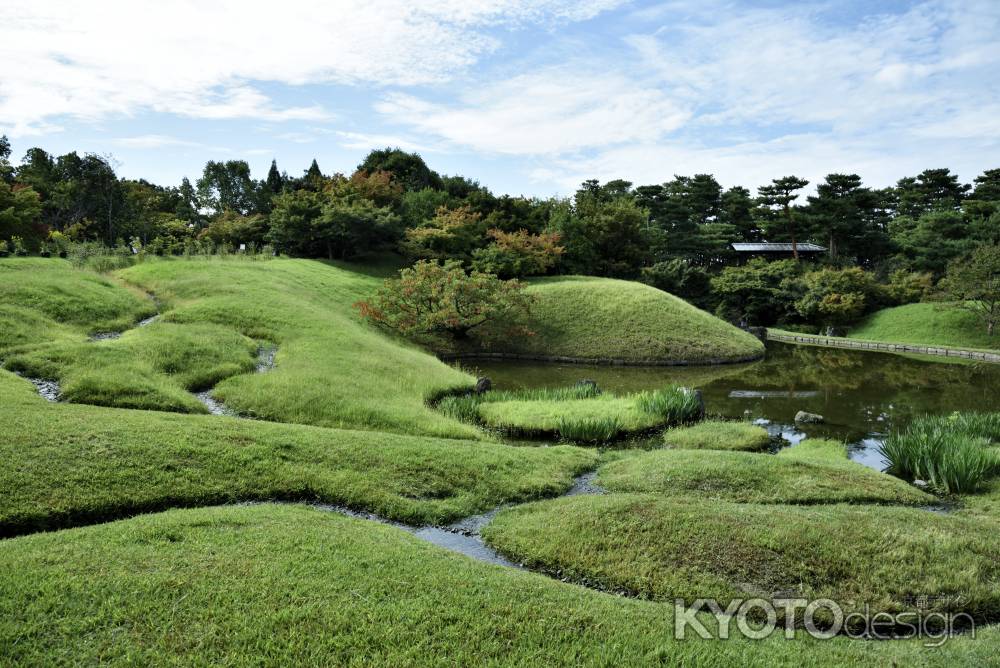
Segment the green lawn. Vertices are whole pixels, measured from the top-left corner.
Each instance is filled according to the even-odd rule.
[[[729,361],[763,355],[763,345],[753,336],[667,293],[640,283],[603,278],[577,276],[533,280],[528,291],[538,299],[523,324],[536,334],[529,337],[511,337],[497,343],[492,350],[525,355],[562,356],[589,360],[614,359],[636,362],[675,361],[703,362],[712,361]]]
[[[105,525],[11,539],[0,545],[0,660],[9,665],[209,665],[232,666],[344,665],[699,665],[781,666],[986,665],[995,657],[997,630],[980,628],[976,638],[955,638],[939,648],[925,648],[918,642],[876,642],[843,639],[788,641],[778,632],[767,641],[674,639],[673,606],[612,597],[539,576],[478,563],[427,544],[401,530],[299,506],[263,505],[170,511]]]
[[[491,509],[501,503],[555,495],[569,487],[573,476],[595,465],[596,453],[576,447],[520,448],[480,441],[434,438],[367,431],[350,431],[219,417],[117,409],[48,402],[38,396],[28,382],[0,370],[0,459],[5,463],[0,472],[0,535],[92,522],[176,506],[197,506],[244,500],[295,499],[344,504],[412,523],[443,522]]]
[[[155,321],[148,326],[127,331],[120,338],[89,342],[43,344],[24,352],[8,355],[5,367],[29,377],[40,377],[59,381],[63,401],[118,407],[205,413],[207,408],[190,393],[214,385],[225,378],[254,370],[259,344],[231,329],[207,323],[181,325]]]
[[[664,433],[664,443],[669,447],[688,449],[699,449],[757,451],[767,449],[771,442],[770,436],[764,428],[744,422],[713,420],[707,420],[694,425],[672,429]]]
[[[935,346],[958,347],[981,349],[1000,349],[1000,333],[991,337],[987,334],[985,325],[972,313],[949,304],[935,303],[916,303],[881,310],[872,314],[849,332],[849,337],[880,342],[921,344]]]
[[[76,270],[65,260],[33,258],[10,258],[0,260],[0,352],[26,344],[35,344],[40,340],[72,342],[85,340],[88,334],[107,331],[119,331],[156,312],[155,304],[147,297],[123,288],[112,280],[92,272]]]
[[[670,497],[648,494],[612,494],[593,496],[574,496],[528,504],[501,512],[483,532],[488,542],[515,559],[565,578],[657,600],[715,598],[727,601],[744,596],[830,598],[852,611],[870,603],[872,611],[914,611],[917,596],[923,594],[940,596],[929,603],[929,610],[968,612],[980,623],[1000,621],[1000,532],[995,521],[943,515],[923,510],[887,506],[739,504],[696,496]]]
[[[936,498],[917,489],[901,480],[848,460],[843,444],[832,441],[806,440],[775,455],[714,450],[659,450],[625,457],[600,469],[598,484],[615,492],[645,492],[692,499],[719,499],[738,502],[808,504],[837,503],[871,503],[929,505],[936,503]]]
[[[469,408],[534,425],[588,424],[594,406],[640,425],[651,414],[670,424],[687,418],[657,394],[587,397],[585,388],[488,395],[498,400],[432,405],[444,392],[470,386],[474,378],[359,321],[351,305],[374,288],[390,267],[282,259],[264,262],[200,259],[148,261],[108,277],[77,269],[62,260],[0,259],[0,357],[8,369],[59,380],[65,401],[47,402],[23,379],[0,369],[0,374],[0,605],[0,665],[335,665],[339,664],[788,665],[984,664],[993,659],[1000,635],[992,626],[933,650],[914,642],[789,639],[674,642],[673,605],[606,595],[542,575],[485,565],[425,543],[402,529],[291,504],[221,505],[249,501],[302,501],[343,505],[414,525],[447,522],[511,504],[484,533],[506,552],[564,578],[654,599],[784,593],[870,600],[882,609],[905,609],[909,593],[962,596],[936,605],[973,612],[980,621],[1000,621],[998,496],[992,488],[949,516],[908,508],[849,505],[837,501],[921,504],[934,500],[899,481],[847,462],[840,445],[809,440],[775,455],[711,450],[715,447],[757,447],[760,430],[712,423],[667,434],[675,449],[603,453],[575,446],[517,447],[502,443],[469,422]],[[552,346],[545,354],[654,360],[727,358],[760,352],[758,341],[660,291],[622,281],[570,278],[538,281],[540,335],[529,344]],[[599,481],[611,494],[552,499],[603,460]],[[191,392],[209,387],[230,408],[262,420],[203,415]],[[276,366],[265,374],[252,372],[261,343],[277,345]],[[89,341],[93,333],[124,330],[120,339]],[[158,310],[162,317],[146,327],[129,329]]]
[[[380,283],[378,277],[321,262],[301,260],[248,261],[215,259],[150,261],[117,273],[124,281],[158,297],[162,314],[155,329],[152,325],[116,341],[86,342],[86,333],[123,329],[155,311],[153,302],[141,293],[60,260],[14,259],[0,261],[1,322],[11,322],[17,331],[0,335],[9,352],[31,353],[18,359],[19,368],[67,381],[67,398],[85,402],[194,412],[204,409],[183,390],[226,378],[212,393],[236,411],[269,420],[332,427],[372,429],[438,436],[481,438],[479,431],[430,409],[426,401],[449,389],[472,385],[473,379],[414,346],[392,339],[362,323],[350,306]],[[249,339],[278,344],[277,367],[266,374],[236,373],[253,367],[246,352]],[[201,349],[201,359],[183,359],[183,349]]]

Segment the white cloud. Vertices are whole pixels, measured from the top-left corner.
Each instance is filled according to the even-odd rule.
[[[335,133],[340,137],[340,145],[348,149],[366,151],[376,148],[390,147],[412,152],[426,153],[441,150],[440,146],[434,146],[427,144],[415,142],[401,136],[395,135],[339,131]]]
[[[196,1],[110,0],[96,4],[74,0],[35,0],[6,4],[0,26],[0,124],[15,135],[29,134],[49,119],[65,115],[88,119],[135,114],[144,108],[195,117],[219,119],[250,117],[273,121],[323,119],[326,113],[319,106],[279,107],[249,82],[314,83],[364,83],[412,85],[443,81],[500,44],[486,29],[529,22],[586,19],[621,0],[500,0],[444,0],[417,2],[406,0],[310,0],[285,7],[263,0]]]
[[[201,147],[204,145],[199,142],[190,141],[170,136],[158,134],[147,134],[143,135],[127,137],[122,137],[112,140],[114,144],[127,148],[136,149],[153,149],[171,146],[194,147]]]
[[[993,0],[930,0],[894,14],[873,12],[861,19],[844,19],[837,4],[792,3],[782,7],[747,7],[721,1],[648,6],[630,16],[644,30],[624,37],[627,49],[601,44],[608,53],[598,64],[593,53],[488,83],[452,102],[432,102],[418,95],[387,94],[375,109],[413,132],[476,151],[523,156],[534,180],[570,191],[582,178],[626,178],[640,183],[664,181],[676,173],[712,172],[729,184],[759,185],[784,174],[799,173],[815,180],[833,171],[853,171],[880,186],[930,166],[954,166],[968,179],[992,165],[1000,145],[1000,5]]]
[[[654,141],[687,121],[688,113],[660,90],[630,79],[621,73],[607,74],[592,66],[585,68],[552,68],[529,74],[519,75],[469,94],[457,105],[433,104],[411,95],[391,94],[375,106],[383,115],[410,125],[423,133],[442,138],[451,143],[494,153],[524,155],[556,154],[635,141]]]

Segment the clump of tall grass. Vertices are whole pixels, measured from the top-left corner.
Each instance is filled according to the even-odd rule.
[[[956,412],[947,418],[956,428],[970,435],[986,439],[994,443],[1000,443],[1000,413],[960,413]]]
[[[627,430],[617,415],[597,418],[574,419],[560,418],[558,425],[558,432],[561,438],[573,441],[592,443],[601,443],[611,441]]]
[[[601,391],[591,383],[559,388],[539,388],[509,391],[490,391],[480,394],[471,393],[446,395],[436,402],[437,408],[450,417],[466,422],[483,425],[514,436],[531,437],[557,436],[568,440],[594,443],[611,441],[628,434],[693,420],[699,416],[702,409],[700,400],[695,392],[675,386],[618,397],[607,395],[600,400]],[[523,414],[496,415],[484,416],[484,405],[507,402],[553,404],[551,411],[561,415],[554,421],[549,417],[526,419]],[[566,410],[560,410],[559,405],[565,401]]]
[[[536,388],[513,390],[491,391],[478,395],[481,402],[526,401],[567,401],[592,398],[600,395],[600,390],[594,385],[586,384],[557,388]]]
[[[471,392],[446,395],[436,402],[437,408],[451,417],[468,422],[475,422],[479,420],[478,405],[485,403],[493,403],[509,401],[567,401],[597,397],[601,392],[595,385],[585,384],[559,388],[536,388],[517,390],[489,391],[479,394]]]
[[[112,271],[129,267],[142,259],[133,252],[132,247],[123,245],[115,247],[109,247],[98,242],[78,242],[67,245],[68,253],[67,257],[74,266],[81,269],[89,269],[98,273],[108,273]]]
[[[673,424],[690,420],[698,416],[702,409],[700,399],[695,392],[686,388],[675,386],[669,386],[658,390],[644,391],[633,395],[637,406],[645,412],[662,417],[666,423]]]
[[[995,414],[955,414],[951,416],[929,416],[916,419],[905,429],[891,434],[879,448],[881,453],[889,463],[888,472],[904,479],[925,481],[937,492],[951,494],[975,492],[988,478],[1000,473],[1000,455],[985,434],[995,434],[1000,418]]]
[[[446,415],[464,422],[474,423],[479,420],[479,415],[478,408],[481,402],[480,395],[471,393],[462,395],[445,395],[437,404],[437,408]]]

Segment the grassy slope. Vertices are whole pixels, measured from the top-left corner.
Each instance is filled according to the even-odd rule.
[[[764,353],[762,345],[756,338],[669,294],[640,283],[593,277],[562,277],[535,281],[528,290],[539,299],[526,323],[536,336],[504,340],[496,345],[495,350],[512,353],[594,359],[616,358],[632,361],[681,360],[694,362],[737,359]]]
[[[599,594],[530,574],[482,564],[441,550],[395,529],[305,508],[262,506],[174,511],[100,526],[14,539],[0,543],[5,568],[0,569],[0,659],[5,664],[48,665],[59,663],[154,665],[669,665],[814,666],[839,665],[983,665],[993,658],[998,637],[996,629],[980,629],[976,639],[957,638],[934,650],[913,642],[783,640],[778,632],[768,641],[674,641],[672,607]]]
[[[850,330],[849,337],[864,340],[986,349],[1000,349],[1000,335],[988,336],[984,325],[970,312],[944,304],[918,303],[879,310]]]
[[[524,505],[501,513],[483,532],[488,542],[523,562],[555,572],[572,580],[584,580],[659,600],[713,598],[727,600],[753,594],[765,597],[794,595],[805,599],[830,598],[853,610],[870,603],[873,611],[914,610],[916,603],[909,598],[924,595],[945,597],[930,602],[930,609],[964,611],[980,621],[1000,621],[1000,560],[1000,535],[994,520],[949,516],[908,508],[835,505],[797,506],[738,504],[692,496],[671,499],[654,495],[614,494],[599,496],[575,496]]]
[[[772,440],[765,428],[744,422],[713,420],[707,420],[691,426],[675,428],[664,432],[664,443],[669,447],[688,449],[704,449],[750,451],[759,451],[767,448]]]
[[[210,324],[178,324],[156,322],[145,327],[128,331],[117,339],[69,344],[59,341],[7,356],[5,367],[29,377],[40,377],[60,381],[62,401],[117,407],[204,413],[207,408],[190,393],[211,386],[227,377],[253,370],[256,361],[257,343],[228,328]]]
[[[447,388],[470,385],[473,378],[444,364],[419,349],[391,339],[360,322],[350,305],[376,287],[380,279],[320,262],[297,260],[257,262],[195,260],[150,262],[121,272],[123,278],[158,296],[164,303],[163,321],[178,323],[211,323],[229,327],[251,338],[278,344],[276,367],[267,373],[236,375],[218,385],[212,393],[232,409],[270,420],[333,427],[375,429],[447,437],[478,437],[479,431],[428,408],[425,399]]]
[[[487,510],[503,502],[556,494],[570,486],[573,475],[594,465],[595,453],[567,446],[525,449],[485,442],[434,438],[267,423],[223,417],[122,410],[45,402],[27,382],[0,370],[0,459],[6,463],[0,470],[0,534],[22,533],[32,529],[64,526],[173,506],[203,505],[251,499],[304,499],[343,504],[413,523],[446,521]]]
[[[142,318],[154,314],[156,309],[151,300],[121,287],[108,278],[89,272],[76,270],[65,260],[32,258],[11,258],[0,260],[0,351],[43,340],[69,342],[85,341],[87,334],[105,331],[117,331],[129,327]]]
[[[776,455],[703,450],[658,450],[623,458],[602,468],[597,483],[615,492],[644,492],[699,499],[719,499],[738,502],[811,504],[820,503],[893,503],[930,506],[936,499],[898,479],[848,460],[843,445],[832,441],[807,440]]]

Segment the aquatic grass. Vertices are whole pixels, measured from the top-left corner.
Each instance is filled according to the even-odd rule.
[[[479,406],[481,402],[480,395],[468,392],[464,394],[457,394],[447,395],[438,400],[436,404],[437,409],[448,416],[461,421],[469,423],[476,423],[479,419]]]
[[[990,433],[995,423],[989,418],[962,418],[958,416],[926,416],[914,420],[905,429],[891,433],[879,447],[879,451],[889,463],[888,472],[907,480],[923,480],[939,493],[958,494],[976,492],[991,477],[1000,473],[1000,451],[987,439],[977,434]]]
[[[665,446],[684,449],[702,449],[748,451],[759,451],[767,449],[772,439],[765,428],[745,422],[717,420],[706,420],[693,425],[674,428],[664,432],[663,438]]]
[[[563,388],[540,388],[511,391],[490,391],[479,394],[472,393],[442,398],[437,404],[438,409],[450,416],[516,437],[556,438],[589,443],[607,442],[667,425],[696,419],[701,413],[701,401],[694,392],[673,386],[657,390],[619,396],[600,392],[593,384],[579,384]]]
[[[948,417],[949,422],[954,428],[972,436],[986,439],[995,444],[1000,442],[1000,413],[957,412]]]
[[[602,443],[614,440],[629,430],[619,416],[612,416],[589,418],[567,418],[562,416],[559,420],[557,430],[560,437],[570,441],[589,443]]]
[[[667,424],[673,424],[699,417],[703,407],[701,398],[695,391],[675,386],[670,386],[665,388],[643,391],[630,396],[640,410],[659,417]]]

